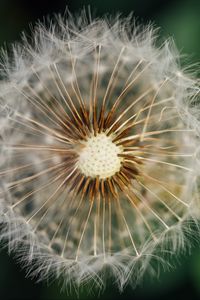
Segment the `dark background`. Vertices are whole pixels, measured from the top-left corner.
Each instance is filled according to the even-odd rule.
[[[25,31],[30,34],[29,25],[35,23],[38,19],[42,20],[44,16],[51,15],[56,12],[63,12],[67,5],[71,12],[75,12],[79,10],[84,6],[90,5],[93,12],[95,10],[97,17],[106,13],[114,14],[121,11],[124,16],[133,11],[140,21],[144,23],[151,21],[156,25],[161,27],[161,35],[168,37],[172,35],[181,53],[189,54],[191,63],[200,61],[200,0],[111,0],[73,0],[69,1],[61,0],[55,0],[51,2],[50,0],[0,0],[0,45],[9,44],[12,42],[20,39],[21,31]],[[175,269],[164,272],[162,270],[159,279],[146,278],[134,291],[128,286],[121,295],[114,286],[108,287],[102,294],[99,299],[133,299],[137,300],[178,299],[200,299],[200,249],[194,247],[190,255],[181,256]],[[0,300],[16,299],[67,300],[77,299],[77,294],[68,295],[65,291],[60,293],[60,288],[57,282],[49,286],[45,283],[36,284],[33,280],[25,277],[25,272],[21,270],[13,258],[8,256],[5,250],[0,253]],[[86,299],[92,300],[97,297],[90,295],[89,297],[83,289],[79,296],[80,300]]]

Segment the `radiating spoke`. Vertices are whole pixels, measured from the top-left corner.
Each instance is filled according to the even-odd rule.
[[[165,228],[168,229],[170,228],[165,222],[158,214],[159,213],[155,212],[147,202],[146,200],[142,195],[142,194],[135,189],[132,188],[132,191],[133,193],[143,204],[152,214],[160,223],[162,223]]]
[[[163,164],[168,166],[172,166],[178,168],[188,171],[192,172],[193,170],[193,169],[185,167],[181,165],[173,163],[162,161],[155,159],[148,158],[139,156],[136,155],[135,157],[141,160],[149,161],[150,162],[154,163]]]
[[[157,179],[153,177],[148,175],[143,172],[142,175],[145,178],[147,178],[147,180],[151,180],[152,181],[158,185],[169,194],[179,202],[183,204],[185,207],[189,207],[189,204],[185,202],[175,195],[168,189],[162,184],[170,185],[169,184],[168,182],[164,182]],[[173,185],[176,185],[174,182]]]
[[[157,241],[158,240],[154,233],[153,233],[152,229],[150,225],[147,221],[144,216],[141,212],[138,206],[137,207],[137,203],[136,205],[132,196],[131,198],[131,194],[130,196],[128,192],[127,191],[126,196],[130,202],[131,204],[134,208],[136,212],[140,217],[148,230],[150,233],[154,241]]]
[[[119,212],[122,218],[128,233],[130,240],[136,254],[136,256],[139,256],[140,255],[136,247],[136,245],[133,239],[130,229],[128,225],[122,209],[121,206],[120,201],[117,197],[118,209],[119,207]]]
[[[88,213],[84,226],[80,239],[78,245],[76,254],[75,261],[78,261],[79,253],[82,241],[87,227],[88,223],[91,213],[93,207],[94,201],[91,201],[90,204]]]
[[[64,179],[59,185],[53,193],[40,207],[27,221],[28,224],[42,209],[43,209],[47,203],[49,203],[55,196],[61,188],[65,183],[71,176],[75,171],[77,168],[76,166],[70,173],[67,177],[64,178]]]
[[[162,87],[168,82],[168,78],[164,80],[161,84],[156,91],[156,92],[153,98],[152,99],[151,104],[148,111],[145,123],[144,124],[144,125],[140,139],[142,141],[148,125],[149,119],[150,116],[152,111],[152,107]]]
[[[156,199],[166,207],[172,214],[174,216],[180,221],[182,220],[180,216],[174,211],[173,212],[172,208],[168,207],[170,206],[166,204],[168,203],[164,203],[166,202],[164,201],[149,188],[145,185],[139,181],[137,182],[146,190],[156,198],[154,199]]]

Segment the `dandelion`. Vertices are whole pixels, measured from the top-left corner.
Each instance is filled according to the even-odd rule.
[[[91,286],[103,287],[109,277],[122,289],[128,282],[135,286],[145,272],[154,272],[152,261],[167,263],[166,254],[174,254],[190,245],[188,239],[193,233],[192,222],[197,223],[199,216],[198,182],[199,172],[199,142],[198,137],[200,125],[197,116],[199,112],[197,99],[198,93],[198,85],[193,75],[189,76],[179,67],[179,56],[172,41],[168,40],[158,46],[157,31],[150,26],[144,27],[135,25],[132,18],[108,20],[92,20],[83,13],[75,21],[69,13],[66,18],[59,17],[46,29],[41,23],[36,27],[32,44],[24,37],[23,43],[13,47],[12,59],[4,52],[2,63],[0,98],[1,188],[0,193],[1,239],[8,247],[9,251],[13,251],[27,269],[29,274],[40,279],[62,278],[67,287],[73,285],[77,287],[88,282]]]

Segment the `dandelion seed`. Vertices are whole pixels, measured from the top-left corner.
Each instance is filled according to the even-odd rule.
[[[151,270],[151,261],[154,257],[167,263],[165,252],[175,253],[186,246],[187,235],[192,235],[190,221],[198,221],[199,214],[198,191],[197,183],[199,176],[198,134],[199,122],[196,117],[198,109],[196,102],[199,88],[195,79],[187,76],[179,67],[177,53],[171,41],[166,41],[158,48],[156,44],[156,32],[150,27],[131,27],[132,18],[123,19],[87,21],[84,12],[76,22],[69,14],[65,20],[58,16],[56,23],[48,29],[39,24],[34,36],[34,45],[29,45],[25,39],[24,44],[13,48],[13,58],[10,64],[6,54],[2,69],[3,80],[0,92],[1,109],[0,114],[1,170],[0,210],[1,216],[1,240],[6,241],[10,251],[14,251],[28,270],[29,274],[38,276],[42,279],[47,279],[53,276],[64,279],[66,286],[72,284],[78,287],[84,283],[90,283],[102,288],[109,276],[121,289],[129,282],[135,285],[146,270]]]

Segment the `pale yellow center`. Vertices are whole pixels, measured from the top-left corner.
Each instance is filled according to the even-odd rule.
[[[96,177],[98,176],[103,179],[107,178],[112,176],[120,170],[122,158],[119,157],[118,154],[122,153],[122,148],[114,143],[112,142],[112,138],[103,133],[101,133],[96,136],[91,137],[86,141],[84,146],[80,153],[79,157],[78,166],[81,171],[85,176]]]

